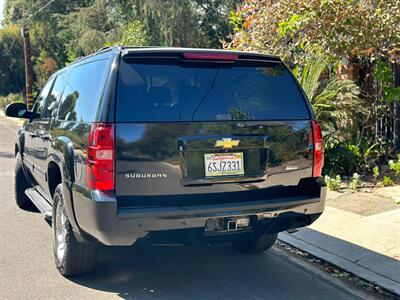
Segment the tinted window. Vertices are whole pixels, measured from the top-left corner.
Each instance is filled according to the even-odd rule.
[[[107,60],[100,60],[75,67],[71,71],[66,84],[61,100],[58,118],[61,120],[65,120],[91,122],[94,122],[99,104],[100,98],[106,78]]]
[[[57,102],[61,94],[65,84],[66,79],[65,77],[65,73],[60,74],[56,77],[53,87],[50,94],[47,99],[46,109],[44,115],[45,118],[49,118],[52,117],[52,113],[55,112],[55,109],[57,105]]]
[[[250,65],[242,62],[237,62],[232,66],[214,65],[199,65],[134,63],[121,62],[117,92],[117,121],[123,122],[146,121],[176,121],[253,120],[284,119],[308,119],[309,115],[305,101],[298,87],[286,68],[282,64],[262,63]]]
[[[46,83],[42,89],[34,104],[33,111],[37,112],[37,113],[41,114],[44,108],[46,101],[48,95],[54,80],[54,78],[50,78]]]

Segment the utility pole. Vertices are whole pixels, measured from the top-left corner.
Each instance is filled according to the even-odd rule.
[[[30,111],[33,105],[33,97],[32,92],[33,94],[32,83],[32,72],[31,57],[31,53],[30,38],[28,28],[23,26],[21,29],[21,34],[23,38],[24,50],[25,73],[26,89],[26,103],[27,107]]]

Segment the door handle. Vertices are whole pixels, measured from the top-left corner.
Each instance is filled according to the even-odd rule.
[[[41,134],[41,139],[46,141],[49,140],[50,140],[50,135],[48,134],[43,134],[42,136]]]
[[[50,140],[50,135],[44,130],[38,130],[37,133],[37,137],[39,137],[43,140]]]

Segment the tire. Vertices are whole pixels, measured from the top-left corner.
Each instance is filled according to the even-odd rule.
[[[15,170],[14,177],[14,181],[15,197],[16,203],[20,208],[25,209],[30,209],[34,207],[34,206],[30,199],[26,196],[25,191],[27,189],[31,187],[32,187],[25,175],[23,168],[22,161],[20,153],[17,153],[16,158]]]
[[[254,237],[250,237],[240,240],[236,241],[232,243],[233,247],[238,251],[242,253],[260,253],[269,249],[274,245],[277,239],[278,233],[273,233],[275,234],[264,234],[256,238]]]
[[[63,189],[61,183],[56,188],[54,193],[53,200],[52,228],[53,234],[53,249],[55,262],[58,270],[64,276],[78,275],[90,272],[94,267],[96,263],[97,253],[97,248],[95,244],[87,242],[78,242],[75,237],[67,215],[64,200]]]

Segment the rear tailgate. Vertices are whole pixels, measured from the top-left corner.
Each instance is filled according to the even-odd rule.
[[[117,93],[116,120],[116,192],[119,206],[146,206],[193,205],[222,202],[251,201],[276,196],[294,195],[302,192],[298,185],[300,179],[312,177],[312,166],[310,114],[303,95],[287,69],[278,61],[250,61],[228,58],[221,61],[214,57],[212,61],[203,58],[199,60],[187,59],[180,54],[170,54],[166,57],[127,57],[121,60]]]

